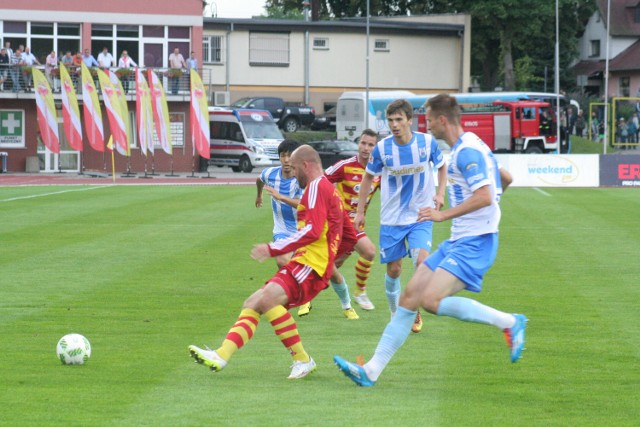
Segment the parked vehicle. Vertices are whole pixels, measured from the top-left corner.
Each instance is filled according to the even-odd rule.
[[[328,140],[324,141],[313,141],[306,143],[311,146],[319,153],[322,163],[323,168],[327,168],[332,165],[341,160],[347,159],[358,154],[358,144],[354,142],[345,140]]]
[[[270,112],[273,118],[280,128],[288,132],[295,132],[302,126],[309,126],[315,120],[315,111],[312,107],[302,104],[285,102],[282,98],[274,97],[246,97],[238,100],[231,105],[230,108],[257,109],[266,110]]]
[[[210,133],[210,149],[211,157],[208,164],[219,166],[230,166],[234,172],[251,172],[255,166],[271,166],[279,164],[279,159],[277,151],[279,144],[283,141],[284,137],[268,111],[248,109],[222,110],[215,107],[209,107]]]
[[[477,135],[495,152],[537,154],[555,152],[558,148],[556,125],[550,104],[546,102],[528,101],[514,101],[510,102],[496,102],[475,107],[462,107],[461,124],[464,129]],[[428,128],[425,111],[414,115],[414,120],[417,124],[417,130],[421,132],[427,132]],[[566,143],[561,150],[565,152]]]
[[[321,130],[336,131],[336,117],[337,105],[328,110],[324,113],[316,116],[313,122],[309,127],[313,130]]]

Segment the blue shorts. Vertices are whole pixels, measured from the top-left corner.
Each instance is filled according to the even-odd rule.
[[[430,251],[432,247],[432,227],[433,223],[430,221],[425,221],[407,225],[398,226],[380,225],[380,259],[382,264],[384,264],[401,259],[407,255],[410,249],[423,249]],[[408,241],[408,248],[404,243]]]
[[[461,280],[466,285],[466,289],[473,292],[480,292],[482,288],[482,281],[484,275],[492,265],[495,260],[498,249],[498,233],[483,234],[485,235],[464,237],[454,241],[448,240],[443,242],[434,253],[431,254],[424,262],[425,265],[434,271],[439,267],[449,272]]]

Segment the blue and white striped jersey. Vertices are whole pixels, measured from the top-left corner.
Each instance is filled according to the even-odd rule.
[[[432,167],[438,169],[445,163],[436,141],[431,135],[417,132],[413,132],[413,137],[409,143],[405,145],[397,144],[393,135],[378,142],[371,155],[366,171],[373,175],[381,175],[381,213],[380,224],[385,225],[406,225],[416,223],[418,216],[418,210],[423,207],[434,206],[435,186]]]
[[[475,134],[471,132],[465,132],[458,140],[451,150],[451,155],[448,167],[449,197],[450,207],[458,206],[471,196],[475,190],[489,184],[493,200],[492,204],[477,210],[453,219],[451,229],[451,240],[456,240],[462,237],[479,235],[497,232],[501,216],[499,203],[502,192],[501,181],[498,162],[488,146]]]
[[[265,184],[276,189],[279,193],[291,198],[298,199],[302,197],[303,190],[301,189],[297,180],[295,177],[287,178],[283,178],[282,173],[282,166],[265,168],[260,175],[261,181]],[[271,203],[273,214],[274,225],[273,232],[274,236],[281,234],[291,235],[297,231],[297,209],[277,200],[272,198]]]

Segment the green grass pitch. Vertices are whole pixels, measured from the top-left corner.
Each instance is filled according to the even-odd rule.
[[[377,308],[370,313],[359,309],[360,321],[346,321],[331,288],[319,295],[310,316],[296,319],[305,346],[318,364],[318,371],[300,381],[287,381],[291,359],[265,320],[261,323],[252,341],[238,352],[223,372],[215,374],[192,362],[186,349],[189,344],[217,346],[236,319],[243,300],[275,272],[273,260],[260,264],[248,257],[252,245],[271,239],[270,207],[254,208],[254,187],[170,186],[136,186],[94,187],[0,187],[0,425],[176,426],[180,425],[351,426],[427,425],[432,426],[571,426],[638,425],[640,388],[640,195],[636,189],[552,189],[512,188],[503,196],[500,251],[495,265],[486,276],[482,294],[466,294],[501,310],[525,313],[530,319],[524,358],[512,365],[501,333],[495,328],[427,315],[423,332],[410,337],[372,389],[358,388],[339,373],[331,361],[335,353],[352,360],[361,353],[368,360],[389,317],[384,294],[382,265],[375,263],[368,291]],[[88,337],[94,353],[85,366],[63,366],[55,356],[57,339],[74,331]],[[366,221],[371,238],[377,243],[378,197]],[[434,243],[448,237],[449,222],[434,225]],[[353,256],[342,269],[354,290]],[[407,259],[402,286],[408,281],[411,266]]]

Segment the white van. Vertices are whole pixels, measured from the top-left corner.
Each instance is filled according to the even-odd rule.
[[[367,95],[366,91],[354,91],[344,92],[339,98],[337,103],[336,120],[336,130],[338,139],[346,139],[354,141],[359,138],[363,130],[367,127],[374,130],[382,137],[389,135],[390,133],[385,116],[386,106],[394,100],[414,96],[413,92],[401,90],[393,91],[369,91],[369,105],[365,106]]]
[[[209,110],[210,132],[210,165],[231,167],[234,172],[251,172],[254,167],[272,166],[280,164],[277,150],[284,137],[268,111],[249,109],[240,109],[226,110],[210,106]]]

